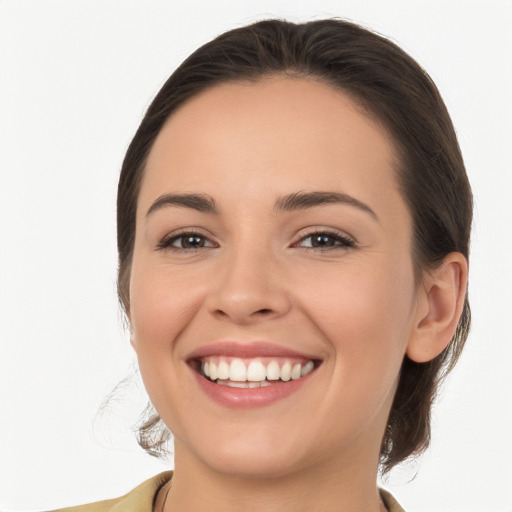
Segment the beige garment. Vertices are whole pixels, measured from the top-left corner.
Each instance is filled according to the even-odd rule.
[[[102,501],[79,506],[59,509],[53,512],[160,512],[164,501],[164,498],[170,487],[170,481],[172,477],[172,471],[161,473],[146,481],[127,494],[119,498]],[[380,489],[381,496],[389,512],[405,512],[391,494],[387,491]],[[159,497],[159,490],[167,484],[168,484]]]
[[[168,482],[172,477],[173,471],[168,471],[159,474],[141,484],[127,494],[119,498],[106,500],[88,504],[66,508],[59,509],[53,512],[153,512],[154,502],[160,488]]]

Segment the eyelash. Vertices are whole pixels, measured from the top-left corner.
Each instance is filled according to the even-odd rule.
[[[325,252],[333,250],[344,250],[354,248],[356,247],[356,242],[351,238],[333,231],[318,229],[317,231],[308,234],[302,237],[298,242],[294,244],[294,247],[301,247],[300,243],[308,239],[320,238],[321,237],[333,241],[333,245],[324,246],[324,247],[319,246],[315,247],[313,246],[307,247],[301,246],[308,251],[315,251]]]
[[[334,250],[346,250],[356,247],[356,242],[351,238],[332,231],[319,229],[316,231],[308,234],[300,238],[299,241],[292,245],[293,248],[302,248],[308,251],[328,252]],[[218,245],[211,241],[204,235],[194,231],[184,231],[182,232],[173,234],[162,239],[157,245],[157,250],[165,251],[186,252],[194,252],[203,249],[208,249],[218,247]],[[193,238],[200,239],[203,245],[197,247],[176,247],[172,245],[180,240],[182,245],[187,238]],[[327,239],[331,245],[323,246],[306,246],[300,245],[310,238],[312,245],[314,237]],[[209,243],[209,245],[204,245],[205,243]]]
[[[161,240],[157,245],[157,249],[165,251],[168,250],[180,252],[193,252],[202,249],[207,248],[211,248],[217,246],[213,242],[209,241],[208,237],[194,231],[184,231],[177,234],[176,233]],[[204,245],[196,248],[190,247],[189,248],[183,247],[174,247],[172,244],[181,239],[183,245],[183,240],[193,238],[201,239],[204,242],[208,241],[212,244],[205,247]]]

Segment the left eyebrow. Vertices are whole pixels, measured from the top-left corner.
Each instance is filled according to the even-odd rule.
[[[281,198],[275,203],[274,211],[290,211],[306,209],[318,206],[335,203],[345,204],[356,208],[371,215],[375,220],[379,221],[377,214],[365,203],[349,195],[343,193],[328,191],[316,191],[312,192],[299,192],[288,195]]]
[[[219,211],[215,202],[211,197],[205,194],[175,194],[169,193],[161,196],[154,201],[146,213],[146,217],[147,217],[154,212],[167,206],[173,206],[192,209],[206,213],[218,214]]]

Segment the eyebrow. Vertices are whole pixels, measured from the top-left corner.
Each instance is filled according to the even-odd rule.
[[[154,201],[146,213],[146,217],[158,210],[168,206],[174,206],[194,209],[200,212],[218,214],[219,211],[213,198],[205,194],[177,194],[169,193],[161,196]]]
[[[306,209],[313,207],[336,203],[347,204],[371,215],[375,220],[379,221],[377,214],[365,203],[349,195],[343,193],[328,191],[316,191],[312,192],[299,192],[288,195],[278,200],[273,208],[277,211],[290,211]]]
[[[356,208],[371,215],[375,220],[379,220],[377,214],[365,203],[347,194],[329,191],[315,191],[313,192],[298,192],[287,195],[277,200],[274,207],[275,212],[301,210],[333,203],[346,204]],[[187,194],[177,194],[169,193],[161,196],[154,201],[146,213],[146,217],[158,210],[168,206],[174,206],[188,208],[204,213],[219,215],[219,210],[214,199],[210,195],[193,193]]]

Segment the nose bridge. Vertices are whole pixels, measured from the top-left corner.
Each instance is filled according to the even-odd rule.
[[[285,314],[289,309],[290,305],[288,295],[282,284],[280,273],[280,265],[271,248],[253,242],[251,243],[242,243],[227,249],[222,259],[222,266],[217,274],[216,281],[209,299],[209,309],[214,314],[238,323],[249,323],[264,318],[273,318]]]

